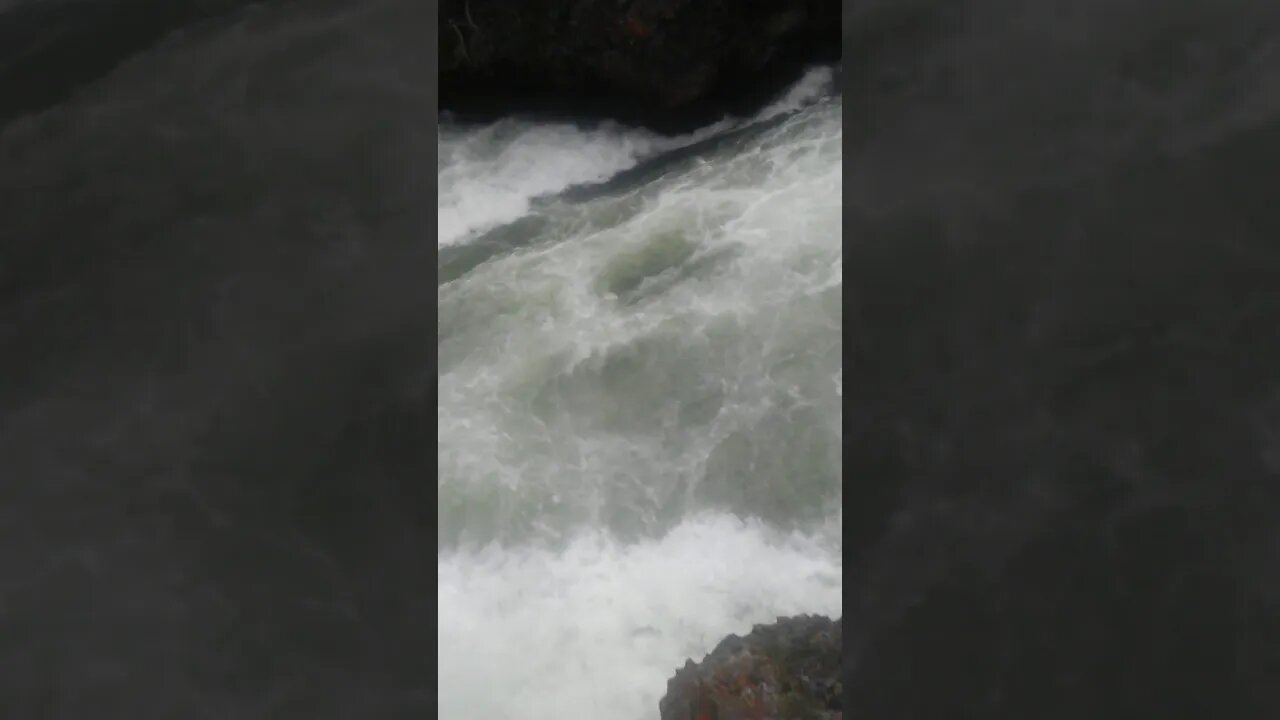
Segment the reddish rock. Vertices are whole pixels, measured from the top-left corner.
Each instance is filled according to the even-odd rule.
[[[840,720],[842,712],[842,679],[841,621],[818,616],[799,616],[779,619],[771,625],[758,625],[745,637],[730,635],[699,663],[689,660],[668,682],[667,692],[659,705],[661,720]]]

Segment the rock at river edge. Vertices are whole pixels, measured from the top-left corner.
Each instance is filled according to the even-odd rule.
[[[661,720],[842,720],[842,661],[841,620],[802,615],[778,620],[771,625],[758,625],[745,637],[730,635],[699,663],[689,660],[668,682],[667,691],[659,706]]]
[[[606,116],[672,130],[716,119],[726,110],[736,111],[756,104],[795,79],[800,66],[839,58],[841,3],[833,0],[633,0],[444,0],[440,5],[439,46],[440,108],[472,116],[497,116],[523,111]]]

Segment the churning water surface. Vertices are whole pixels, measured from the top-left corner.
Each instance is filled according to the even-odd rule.
[[[776,104],[749,121],[720,123],[684,138],[667,138],[608,124],[592,128],[509,119],[483,127],[442,122],[439,140],[439,668],[441,718],[654,718],[668,677],[689,657],[699,658],[726,634],[796,612],[839,614],[841,598],[841,101],[829,92],[830,70],[814,69]]]

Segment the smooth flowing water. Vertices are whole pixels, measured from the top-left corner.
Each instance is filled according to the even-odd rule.
[[[701,658],[721,637],[789,613],[839,614],[841,597],[841,100],[829,92],[830,70],[814,69],[774,105],[749,121],[727,121],[684,138],[667,138],[609,124],[592,128],[509,120],[482,127],[441,122],[439,164],[439,709],[441,718],[655,717],[666,680],[687,657]]]

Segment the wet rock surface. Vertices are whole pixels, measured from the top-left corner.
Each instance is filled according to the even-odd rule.
[[[515,4],[505,0],[446,0],[440,4],[439,26],[440,108],[478,117],[498,116],[521,111],[570,116],[604,116],[674,131],[719,118],[720,113],[754,107],[795,79],[806,63],[836,60],[840,55],[840,4],[834,0],[565,0],[532,0]]]
[[[660,720],[840,720],[842,713],[842,673],[841,620],[803,615],[779,619],[773,624],[756,626],[745,636],[730,635],[699,663],[690,660],[668,682],[667,692],[660,704]]]

